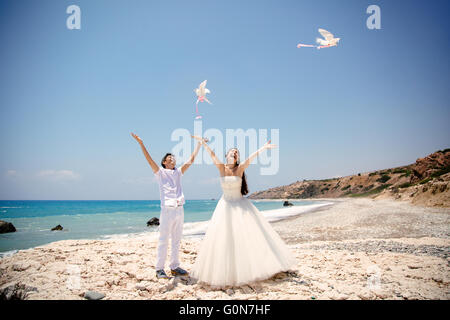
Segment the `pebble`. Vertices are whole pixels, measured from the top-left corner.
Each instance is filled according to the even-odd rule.
[[[252,294],[253,292],[253,290],[248,286],[246,285],[241,287],[242,291],[246,294]]]
[[[142,291],[146,290],[146,286],[142,284],[137,284],[135,287],[136,290]]]
[[[102,293],[101,293],[93,291],[88,291],[84,293],[84,298],[88,300],[100,300],[104,298],[106,296]]]
[[[400,243],[392,241],[386,241],[382,240],[378,241],[371,241],[364,241],[352,243],[337,243],[321,245],[312,245],[307,248],[318,250],[347,250],[357,252],[378,253],[383,252],[406,253],[416,255],[425,255],[438,257],[446,259],[449,259],[450,255],[450,248],[433,245],[419,245],[419,246]]]

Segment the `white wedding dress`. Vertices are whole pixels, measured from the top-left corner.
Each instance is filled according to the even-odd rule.
[[[237,176],[220,177],[223,194],[218,203],[209,224],[191,273],[192,278],[197,279],[198,282],[220,287],[229,286],[237,286],[269,278],[279,272],[292,270],[296,265],[295,259],[283,241],[251,201],[241,195],[241,188],[242,178]]]

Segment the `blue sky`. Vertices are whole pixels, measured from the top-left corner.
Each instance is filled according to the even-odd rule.
[[[137,143],[129,136],[132,131],[140,135],[153,158],[157,161],[176,144],[169,138],[175,128],[193,129],[195,95],[192,89],[207,78],[212,106],[200,104],[204,128],[280,129],[280,170],[275,176],[261,176],[257,165],[253,165],[246,171],[251,192],[304,179],[323,179],[409,164],[432,152],[450,147],[449,64],[448,1],[194,1],[21,1],[5,0],[0,2],[0,182],[0,199],[159,199],[158,187]],[[194,164],[184,177],[184,191],[187,199],[216,198],[221,194],[215,166]],[[338,47],[324,49],[296,48],[297,43],[313,43],[318,34],[317,28],[325,28],[342,39]],[[73,3],[81,8],[81,30],[68,30],[66,8]],[[366,9],[373,3],[381,8],[381,30],[368,30]]]

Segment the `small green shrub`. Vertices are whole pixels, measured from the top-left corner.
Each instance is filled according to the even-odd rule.
[[[387,185],[383,185],[376,188],[367,192],[358,194],[353,194],[349,196],[351,197],[362,197],[372,195],[380,192],[386,188],[392,185],[390,184],[385,184]]]
[[[383,175],[378,179],[375,181],[379,182],[384,183],[392,178],[388,175],[385,174]]]
[[[407,169],[405,174],[403,174],[399,177],[408,177],[411,173],[412,172],[408,169]]]
[[[411,186],[412,184],[409,182],[405,182],[407,183],[404,183],[398,186],[400,188],[406,188]]]
[[[419,184],[424,184],[428,182],[434,178],[431,177],[427,177],[429,178],[424,179],[419,182]]]
[[[437,171],[433,173],[432,173],[430,177],[437,177],[439,176],[447,173],[450,172],[450,166],[448,166],[444,168]]]

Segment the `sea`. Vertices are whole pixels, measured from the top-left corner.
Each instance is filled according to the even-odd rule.
[[[154,217],[159,218],[160,210],[160,200],[134,200],[130,201],[122,200],[107,201],[103,200],[53,201],[42,200],[14,201],[0,200],[0,219],[11,223],[16,227],[16,232],[0,234],[0,258],[12,255],[20,250],[24,250],[47,244],[56,241],[82,239],[112,239],[138,237],[145,237],[151,239],[158,239],[158,226],[147,227],[147,221]],[[184,207],[184,218],[183,237],[202,237],[205,233],[218,200],[186,200]],[[252,202],[270,222],[284,219],[311,211],[322,206],[332,204],[332,202],[319,200],[315,201],[304,200],[290,201],[294,206],[283,207],[283,200],[252,200]],[[51,231],[56,225],[62,225],[63,231]]]

